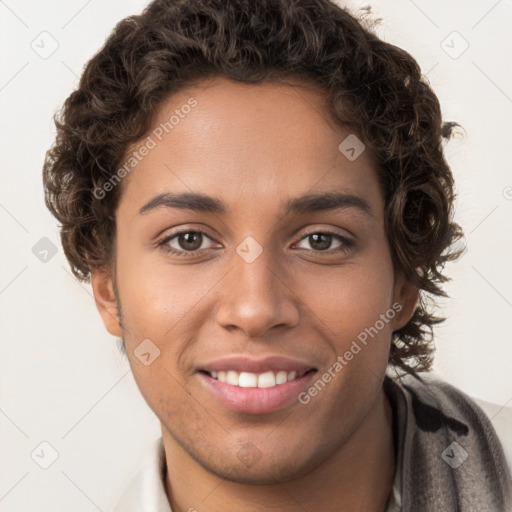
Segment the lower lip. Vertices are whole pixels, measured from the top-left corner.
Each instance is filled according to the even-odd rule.
[[[207,387],[217,398],[221,404],[234,411],[252,414],[263,414],[275,411],[295,401],[298,401],[298,394],[307,388],[312,377],[317,372],[309,372],[301,377],[285,383],[268,388],[245,388],[228,384],[220,381],[204,373],[199,373],[200,377]]]

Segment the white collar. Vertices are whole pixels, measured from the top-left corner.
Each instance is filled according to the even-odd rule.
[[[114,510],[114,512],[141,512],[145,511],[164,512],[172,512],[171,508],[166,495],[164,484],[164,471],[166,462],[162,436],[153,442],[141,462],[135,474],[131,479]]]

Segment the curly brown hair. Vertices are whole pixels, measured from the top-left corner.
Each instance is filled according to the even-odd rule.
[[[454,123],[443,123],[438,99],[422,75],[418,64],[407,52],[378,38],[362,16],[360,20],[329,0],[154,0],[140,15],[127,17],[118,23],[104,45],[85,67],[78,86],[55,116],[56,140],[46,155],[43,172],[46,205],[61,224],[61,242],[74,274],[79,280],[88,281],[91,268],[109,266],[115,253],[116,226],[115,213],[122,187],[116,187],[107,195],[93,192],[111,180],[130,147],[148,133],[160,105],[171,94],[215,76],[223,76],[243,83],[278,82],[297,76],[305,84],[314,84],[324,92],[330,113],[339,125],[352,129],[375,155],[385,201],[385,225],[395,271],[403,273],[419,290],[420,298],[411,320],[402,328],[394,332],[389,362],[411,372],[431,369],[433,357],[433,326],[445,319],[432,314],[432,296],[446,296],[440,285],[448,279],[443,273],[445,262],[456,258],[460,252],[451,249],[462,237],[462,229],[452,221],[454,194],[452,174],[443,154],[442,139],[449,139]]]

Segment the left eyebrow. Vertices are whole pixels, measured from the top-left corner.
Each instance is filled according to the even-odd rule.
[[[327,193],[309,194],[288,200],[285,210],[286,215],[341,209],[350,208],[355,208],[370,217],[375,218],[375,217],[367,200],[360,196],[352,193],[326,192]]]
[[[351,208],[355,208],[370,217],[375,218],[373,213],[367,200],[360,196],[352,193],[338,192],[324,192],[326,193],[309,194],[289,199],[284,205],[284,212],[286,216],[322,211]],[[143,214],[160,206],[172,208],[187,209],[200,212],[208,212],[218,214],[226,214],[227,210],[226,206],[220,199],[209,196],[205,194],[188,192],[188,193],[175,194],[165,193],[157,195],[139,209],[139,213]]]

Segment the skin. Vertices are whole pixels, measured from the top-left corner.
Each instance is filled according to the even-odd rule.
[[[173,511],[305,511],[383,511],[392,486],[395,466],[391,409],[382,387],[393,331],[408,323],[417,302],[417,290],[394,272],[384,226],[384,198],[377,179],[377,166],[368,150],[351,162],[337,148],[351,132],[334,124],[328,115],[322,94],[314,89],[274,83],[242,84],[218,77],[169,97],[161,107],[154,127],[165,121],[192,96],[199,102],[122,182],[122,195],[116,214],[117,232],[115,268],[94,269],[91,280],[98,307],[109,333],[124,338],[132,371],[140,391],[160,421],[167,462],[166,491]],[[259,357],[276,354],[307,361],[318,370],[317,377],[329,370],[361,332],[376,322],[397,301],[403,308],[307,405],[295,402],[269,414],[244,414],[225,408],[204,386],[197,371],[202,363],[234,353]],[[342,190],[364,198],[371,210],[369,215],[354,207],[284,216],[283,201],[306,194]],[[160,206],[140,215],[139,210],[157,194],[194,191],[223,200],[228,213],[222,214]],[[158,242],[180,229],[206,233],[188,258],[168,254]],[[160,356],[146,367],[133,353],[143,339],[149,339],[160,349]],[[235,250],[250,235],[264,250],[253,263],[247,263]],[[307,235],[330,230],[354,242],[350,248],[332,237],[324,246]],[[167,244],[184,253],[190,245],[176,237]],[[243,464],[239,457],[242,446],[247,456]]]

